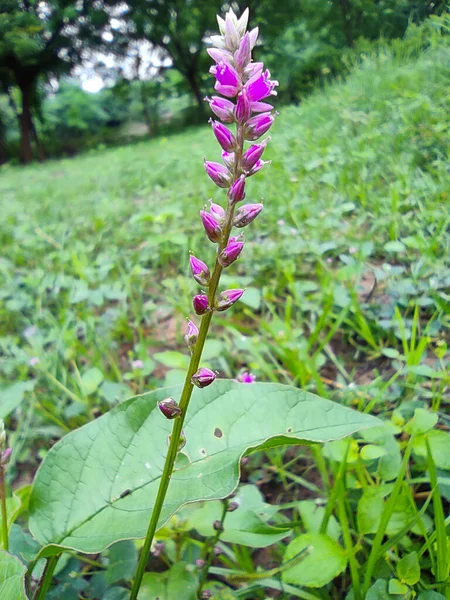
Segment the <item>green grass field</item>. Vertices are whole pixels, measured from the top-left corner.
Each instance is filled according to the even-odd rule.
[[[366,437],[350,446],[326,444],[323,449],[284,451],[276,448],[252,457],[242,476],[264,506],[255,484],[268,502],[277,503],[279,525],[290,519],[297,528],[309,504],[297,502],[330,492],[326,461],[335,482],[348,459],[348,485],[351,529],[358,538],[360,561],[368,560],[364,535],[376,533],[388,482],[408,480],[395,502],[399,525],[388,533],[396,537],[393,563],[413,548],[424,554],[420,591],[432,586],[434,559],[443,574],[446,563],[444,516],[427,517],[416,526],[425,541],[422,550],[405,535],[419,517],[411,486],[419,485],[418,502],[429,495],[420,485],[437,486],[434,462],[427,463],[424,438],[416,445],[413,472],[401,470],[401,451],[409,452],[413,446],[398,434],[417,408],[429,408],[438,414],[421,413],[430,432],[442,497],[450,501],[448,449],[449,355],[450,295],[450,177],[448,156],[450,133],[449,45],[438,44],[418,56],[382,52],[357,64],[349,78],[316,92],[299,107],[281,107],[267,155],[273,163],[249,181],[247,202],[265,201],[265,210],[246,231],[246,253],[221,280],[224,287],[246,286],[244,299],[230,311],[215,315],[203,362],[229,379],[250,370],[258,380],[288,383],[389,420],[381,439]],[[198,213],[210,197],[221,203],[224,195],[207,179],[202,159],[219,160],[217,146],[208,125],[175,135],[117,149],[93,151],[71,159],[0,169],[1,244],[0,277],[0,418],[6,418],[13,452],[8,476],[16,488],[27,484],[54,441],[128,397],[183,380],[189,358],[183,340],[186,316],[192,316],[191,297],[197,289],[188,270],[188,250],[211,265],[215,248],[204,235]],[[281,564],[285,546],[279,541],[266,555],[253,553],[245,546],[234,546],[218,565],[248,570]],[[176,522],[165,530],[168,558],[161,566],[197,558],[198,546]],[[249,591],[221,597],[266,598],[261,586],[283,590],[277,578]],[[336,599],[340,592],[305,593],[291,586],[290,597]],[[66,553],[61,570],[80,570],[80,563]],[[339,508],[339,521],[349,527],[343,501]],[[124,552],[137,554],[133,543],[124,542]],[[395,579],[396,594],[408,586]],[[373,578],[392,576],[379,568]],[[386,579],[374,585],[386,591]],[[63,597],[58,587],[50,598]],[[372,461],[385,458],[379,469]],[[341,592],[350,580],[341,579]]]
[[[386,377],[399,367],[406,386],[395,389],[395,400],[427,382],[437,386],[436,373],[442,372],[448,314],[449,176],[447,159],[449,127],[448,48],[439,47],[410,62],[385,56],[363,62],[345,84],[335,84],[309,98],[301,107],[282,108],[267,155],[273,163],[251,181],[249,201],[265,200],[265,211],[247,232],[247,252],[224,284],[243,283],[248,289],[244,301],[231,317],[216,318],[215,337],[207,349],[208,361],[224,375],[234,377],[243,367],[251,369],[260,380],[288,381],[329,395],[331,388],[364,387],[363,396],[386,402]],[[188,357],[180,343],[184,317],[191,313],[190,298],[195,288],[188,274],[189,249],[211,262],[214,250],[202,233],[197,211],[212,197],[220,202],[221,194],[204,175],[202,156],[217,160],[217,149],[208,127],[123,148],[94,152],[70,159],[22,168],[3,168],[0,179],[3,254],[1,262],[1,378],[10,382],[26,378],[31,357],[37,357],[35,391],[38,402],[62,415],[63,420],[80,419],[86,401],[93,406],[127,393],[126,387],[108,384],[127,384],[132,392],[179,380]],[[86,391],[82,382],[86,370],[94,378]],[[137,358],[145,361],[144,369],[133,370],[130,365]],[[71,392],[62,394],[53,377]]]

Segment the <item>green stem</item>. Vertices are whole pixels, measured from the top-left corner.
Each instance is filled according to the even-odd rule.
[[[217,529],[216,534],[210,539],[208,543],[205,543],[204,552],[204,556],[205,564],[202,569],[199,581],[198,588],[199,597],[205,584],[209,570],[212,564],[214,556],[214,549],[218,541],[223,530],[223,526],[227,513],[228,505],[228,501],[224,500],[223,503],[223,508],[220,520],[221,527]]]
[[[385,505],[381,518],[373,543],[369,557],[366,566],[363,588],[363,597],[365,598],[369,588],[378,557],[380,548],[389,522],[394,511],[395,505],[403,483],[409,460],[412,448],[413,438],[412,435],[406,448],[401,467],[390,496]]]
[[[356,551],[355,547],[353,544],[349,525],[347,512],[345,507],[344,496],[346,492],[343,478],[340,482],[340,492],[337,497],[337,510],[339,519],[342,529],[345,548],[348,555],[351,576],[354,596],[355,600],[360,600],[361,597],[360,592],[360,582],[358,570],[359,568],[358,562],[355,555]]]
[[[59,555],[56,555],[49,558],[45,567],[43,575],[41,579],[40,584],[34,596],[34,600],[45,600],[46,595],[49,590],[52,581],[53,575],[57,562],[59,558]]]
[[[198,369],[214,310],[209,310],[202,318],[197,341],[193,350],[179,404],[181,411],[181,416],[174,421],[168,452],[165,462],[156,498],[133,584],[129,600],[136,600],[138,595],[154,536],[156,531],[179,448],[182,429],[193,389],[191,379]],[[215,266],[209,283],[208,292],[209,306],[213,307],[215,303],[220,277],[223,269],[216,258]],[[226,246],[231,233],[234,211],[234,205],[228,202],[224,225],[223,236],[218,248],[217,257]],[[237,146],[233,182],[237,180],[240,174],[240,163],[243,150],[244,135],[242,126],[237,126]]]
[[[7,551],[9,550],[9,542],[8,527],[7,512],[6,497],[5,480],[5,476],[4,467],[0,464],[0,497],[2,520],[2,539],[3,549]]]

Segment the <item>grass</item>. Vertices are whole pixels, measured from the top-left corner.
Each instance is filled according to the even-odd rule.
[[[206,346],[205,363],[230,378],[250,369],[260,380],[290,383],[368,411],[403,418],[396,408],[429,406],[438,413],[443,429],[448,426],[449,247],[450,240],[448,148],[450,99],[448,46],[441,44],[413,59],[384,54],[362,60],[349,78],[312,95],[299,107],[281,107],[267,155],[273,163],[249,182],[248,202],[265,198],[265,211],[246,232],[246,253],[223,281],[224,287],[247,286],[246,296],[236,309],[214,318],[213,337]],[[202,235],[198,212],[210,197],[219,203],[224,195],[207,179],[202,166],[203,155],[217,161],[219,152],[207,126],[118,149],[93,151],[75,158],[21,168],[3,167],[0,172],[1,241],[3,252],[0,262],[0,384],[3,391],[0,418],[15,412],[11,476],[27,480],[54,439],[86,422],[128,396],[182,380],[188,359],[183,342],[184,318],[192,313],[190,299],[196,288],[188,273],[188,250],[211,264],[215,247]],[[254,482],[271,472],[286,492],[296,485],[320,490],[295,470],[283,465],[283,456],[276,449],[268,453],[270,467],[254,458],[248,479]],[[363,489],[370,477],[363,469],[359,474]],[[352,544],[347,523],[346,544]],[[339,510],[345,516],[347,507],[341,502]]]

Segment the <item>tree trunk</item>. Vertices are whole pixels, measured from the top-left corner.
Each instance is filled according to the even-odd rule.
[[[149,111],[148,104],[147,96],[145,88],[145,82],[141,80],[139,84],[140,86],[140,91],[142,106],[143,115],[147,128],[149,137],[153,132],[152,122]]]
[[[340,8],[343,21],[343,27],[347,45],[349,48],[353,48],[354,44],[354,40],[352,23],[351,18],[351,5],[349,0],[339,0]]]
[[[36,147],[39,161],[44,163],[46,156],[45,158],[45,153],[42,145],[39,139],[38,134],[30,112],[30,128]]]
[[[31,144],[31,139],[32,129],[31,125],[32,121],[31,112],[31,97],[32,85],[30,81],[23,81],[18,81],[18,84],[22,97],[22,111],[19,116],[21,139],[20,145],[22,162],[26,164],[33,160],[33,154]]]
[[[202,115],[205,114],[205,104],[203,95],[202,95],[197,76],[197,73],[191,68],[186,75],[187,80],[199,107],[200,112]]]

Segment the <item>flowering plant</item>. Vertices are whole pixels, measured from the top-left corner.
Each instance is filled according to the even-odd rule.
[[[268,164],[262,158],[269,139],[259,140],[273,125],[275,117],[272,105],[265,100],[276,94],[276,84],[262,63],[252,61],[251,54],[258,37],[257,28],[247,32],[248,10],[239,18],[230,10],[224,19],[218,18],[220,34],[211,38],[213,45],[208,51],[215,64],[211,68],[217,94],[206,99],[217,120],[211,120],[212,131],[222,150],[222,162],[204,161],[206,173],[217,186],[226,190],[226,205],[211,202],[199,212],[207,238],[216,246],[216,259],[211,269],[202,258],[191,255],[189,260],[193,278],[201,288],[192,301],[194,312],[202,318],[199,326],[192,320],[188,321],[184,338],[191,354],[184,385],[150,392],[124,402],[101,417],[66,435],[51,449],[36,475],[30,500],[30,529],[42,548],[37,558],[48,559],[35,599],[43,600],[50,585],[57,560],[64,550],[93,554],[100,552],[118,540],[145,538],[131,592],[131,600],[137,599],[156,532],[179,508],[191,501],[226,499],[238,485],[240,459],[250,450],[291,443],[320,442],[338,439],[379,422],[374,417],[364,415],[297,389],[277,384],[255,383],[251,373],[242,373],[240,381],[216,380],[216,372],[201,364],[202,353],[214,312],[226,312],[243,296],[244,289],[220,289],[220,275],[242,255],[245,244],[243,234],[233,235],[233,228],[242,229],[251,224],[263,210],[262,203],[242,204],[246,196],[247,180]],[[201,591],[211,559],[203,564],[197,587]],[[220,535],[223,521],[215,528]],[[232,503],[225,505],[231,510],[236,510]],[[232,132],[226,124],[235,125]]]

